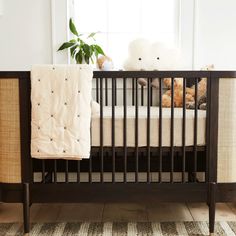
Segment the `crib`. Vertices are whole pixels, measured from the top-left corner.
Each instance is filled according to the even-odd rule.
[[[30,232],[30,206],[34,203],[43,203],[58,202],[62,203],[91,202],[103,202],[107,201],[120,202],[130,201],[134,202],[153,201],[176,202],[206,202],[209,207],[209,227],[210,233],[214,233],[215,212],[215,203],[236,200],[236,183],[217,183],[217,156],[218,134],[218,108],[219,80],[226,78],[236,78],[236,72],[228,71],[94,71],[93,99],[99,103],[99,111],[92,117],[91,126],[91,140],[92,144],[91,157],[80,161],[70,160],[44,160],[32,159],[30,155],[31,112],[30,95],[30,71],[22,72],[0,72],[0,82],[14,80],[18,85],[17,89],[19,93],[20,154],[18,157],[14,156],[14,164],[21,167],[17,178],[10,181],[0,180],[0,202],[23,202],[24,224],[25,233]],[[174,78],[183,78],[183,94],[185,94],[186,86],[195,85],[195,99],[197,100],[198,90],[197,83],[202,78],[207,78],[207,110],[199,110],[196,104],[193,110],[186,109],[185,96],[183,100],[183,107],[175,109],[173,99],[170,108],[162,107],[162,96],[165,91],[163,84],[163,78],[171,78],[172,88],[174,88]],[[159,89],[152,88],[151,83],[154,78],[159,78]],[[138,84],[138,78],[147,78],[147,86],[143,87]],[[5,161],[1,165],[9,169],[10,164]],[[172,98],[175,90],[171,89]],[[5,94],[0,99],[4,99]]]

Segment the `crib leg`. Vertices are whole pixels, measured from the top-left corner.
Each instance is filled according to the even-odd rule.
[[[209,227],[210,235],[214,235],[215,218],[215,210],[216,206],[215,197],[216,187],[216,183],[212,182],[213,183],[209,183],[209,198],[208,198],[209,200],[208,204],[209,208]]]
[[[29,187],[29,183],[24,183],[23,186],[23,210],[24,226],[24,233],[27,234],[29,233],[30,229],[30,196]]]

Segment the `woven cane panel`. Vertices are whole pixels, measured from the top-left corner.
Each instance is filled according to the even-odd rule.
[[[5,183],[21,183],[21,173],[20,150],[20,134],[19,111],[19,102],[18,79],[1,79],[0,82],[0,182]]]
[[[236,92],[235,94],[236,88],[236,79],[220,79],[219,104],[219,124],[218,145],[218,182],[236,182]]]

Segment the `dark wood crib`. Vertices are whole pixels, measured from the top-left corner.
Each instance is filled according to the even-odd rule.
[[[207,202],[209,209],[209,223],[210,233],[214,233],[215,211],[215,203],[236,200],[236,183],[217,183],[217,165],[219,86],[220,79],[229,78],[236,78],[236,72],[228,71],[94,71],[94,87],[93,92],[94,100],[98,102],[100,107],[96,120],[99,125],[98,136],[99,144],[92,145],[90,159],[80,161],[70,160],[40,160],[31,158],[30,151],[31,128],[30,124],[31,118],[30,89],[30,72],[0,72],[0,79],[11,79],[16,78],[19,82],[19,101],[20,113],[21,181],[17,183],[0,183],[0,202],[22,202],[24,207],[24,229],[27,234],[30,230],[30,206],[34,203],[58,202],[62,203],[91,202],[125,202],[130,201],[134,202],[153,201],[176,202]],[[184,94],[183,106],[178,109],[178,124],[175,116],[177,109],[172,98],[170,109],[162,107],[162,96],[165,91],[163,84],[163,78],[171,78],[172,88],[174,88],[174,78],[183,78],[183,95],[186,90],[186,85],[195,85],[195,100],[198,95],[198,81],[202,78],[207,78],[207,111],[200,111],[197,106],[192,110],[187,109]],[[151,83],[154,78],[159,78],[159,89],[152,88]],[[143,87],[138,84],[138,78],[147,78],[147,86]],[[169,144],[164,146],[163,134],[167,135]],[[133,144],[128,142],[131,129],[133,133]],[[116,111],[118,106],[121,113],[118,124]],[[140,140],[145,134],[145,143],[140,146]],[[186,143],[187,135],[191,135],[191,143]],[[203,137],[204,143],[199,143],[199,134]],[[176,135],[180,137],[180,144],[176,144]],[[152,138],[155,133],[157,142],[153,144]],[[175,129],[176,125],[181,125],[177,134]],[[200,123],[204,125],[204,130],[199,128]],[[122,144],[116,145],[119,137]],[[110,116],[104,111],[109,108]],[[171,90],[171,95],[174,96],[174,89]],[[130,113],[131,106],[133,110],[132,117]],[[110,140],[109,146],[104,140]],[[118,128],[121,135],[117,136]],[[108,120],[109,126],[104,123]],[[191,125],[187,130],[187,124]],[[106,138],[107,133],[111,136]]]

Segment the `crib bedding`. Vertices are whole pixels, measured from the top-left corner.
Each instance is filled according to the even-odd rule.
[[[103,106],[103,146],[112,147],[112,106]],[[159,147],[159,107],[150,107],[150,147]],[[147,106],[139,106],[138,111],[138,146],[142,147],[147,145]],[[170,132],[171,128],[171,108],[162,108],[162,147],[169,147],[171,140]],[[123,147],[123,122],[124,106],[115,106],[115,147]],[[135,147],[135,106],[127,106],[127,147]],[[178,147],[182,146],[182,134],[183,112],[183,108],[175,108],[174,113],[174,146]],[[205,138],[206,122],[206,111],[202,110],[198,110],[197,127],[197,146],[204,146],[206,142]],[[186,136],[185,145],[190,146],[194,145],[194,117],[195,115],[194,110],[186,110]],[[92,117],[92,128],[91,132],[92,142],[92,146],[96,147],[100,147],[100,113],[98,110]]]

